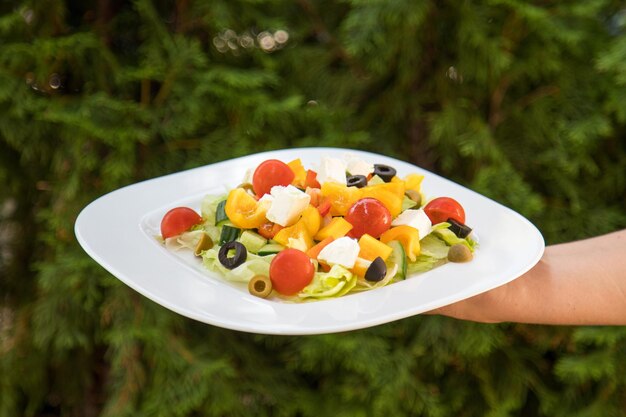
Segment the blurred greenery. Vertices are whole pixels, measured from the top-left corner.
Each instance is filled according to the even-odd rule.
[[[136,294],[102,269],[82,251],[73,234],[74,221],[84,205],[107,192],[141,180],[260,151],[301,146],[335,146],[367,150],[403,159],[457,181],[522,213],[538,226],[550,244],[626,228],[626,4],[616,0],[523,1],[519,0],[294,0],[169,0],[0,0],[0,416],[413,416],[622,416],[626,407],[626,328],[470,324],[440,317],[414,317],[368,329],[341,334],[299,337],[253,335],[212,327],[183,318]]]

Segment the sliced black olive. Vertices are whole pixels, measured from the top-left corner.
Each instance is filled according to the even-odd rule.
[[[233,269],[242,264],[246,260],[247,256],[247,251],[244,245],[239,242],[235,241],[231,241],[224,244],[220,249],[218,253],[218,259],[222,265],[228,269]],[[229,251],[234,249],[235,253],[232,257],[229,257]]]
[[[350,187],[364,188],[367,184],[367,179],[365,176],[361,175],[352,175],[347,177],[347,186]]]
[[[448,218],[447,221],[450,225],[449,230],[451,230],[457,237],[461,238],[465,238],[472,232],[472,228],[471,228],[466,225],[451,218]]]
[[[448,260],[452,262],[458,262],[456,263],[467,262],[472,260],[473,256],[471,251],[466,245],[461,243],[458,243],[451,246],[448,253]]]
[[[376,282],[381,281],[385,277],[387,273],[387,268],[385,263],[381,257],[377,257],[370,265],[366,271],[365,276],[366,281]]]
[[[373,175],[377,175],[378,176],[385,182],[390,182],[392,178],[396,175],[396,170],[393,168],[389,166],[381,164],[374,164],[374,170]]]
[[[271,293],[272,289],[272,283],[269,277],[262,275],[256,275],[248,282],[248,289],[251,294],[262,298],[266,298]]]

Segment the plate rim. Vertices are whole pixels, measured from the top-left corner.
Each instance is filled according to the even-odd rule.
[[[508,283],[520,277],[540,261],[545,249],[545,241],[539,229],[531,222],[519,213],[488,197],[442,176],[410,163],[389,156],[361,150],[336,147],[307,147],[271,150],[229,159],[172,173],[130,184],[102,195],[83,208],[77,217],[74,228],[78,242],[88,255],[106,270],[129,287],[162,306],[183,316],[208,324],[240,331],[264,334],[291,335],[301,335],[342,332],[375,326],[415,315],[471,297]],[[381,158],[394,161],[410,167],[432,178],[449,183],[461,188],[478,199],[484,199],[504,210],[522,223],[533,236],[536,246],[534,253],[528,255],[528,262],[504,279],[499,279],[497,285],[479,285],[479,290],[470,295],[460,298],[452,294],[412,309],[405,309],[389,312],[378,318],[363,318],[351,321],[338,321],[317,326],[300,328],[296,325],[285,323],[280,324],[274,323],[264,325],[257,323],[244,323],[240,320],[233,320],[225,317],[219,320],[185,308],[164,298],[153,291],[140,285],[103,255],[93,248],[89,237],[85,236],[86,224],[96,206],[107,203],[121,194],[140,187],[184,176],[190,176],[203,170],[214,169],[246,161],[295,152],[296,151],[310,153],[338,152],[355,154],[369,158]],[[259,299],[260,301],[285,306],[301,306],[322,305],[337,300],[342,300],[396,286],[417,277],[413,275],[409,280],[375,290],[333,299],[291,304]],[[161,206],[149,208],[136,220],[134,232],[144,233],[140,223],[150,212],[159,210]],[[282,307],[278,310],[293,310],[293,307]],[[213,188],[227,184],[222,182],[211,187]]]

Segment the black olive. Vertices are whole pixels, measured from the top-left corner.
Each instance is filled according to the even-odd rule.
[[[245,247],[242,243],[236,241],[232,241],[224,244],[219,250],[218,255],[218,259],[222,265],[228,269],[233,269],[242,264],[246,260],[247,256],[247,251]],[[230,257],[228,256],[230,250],[235,250],[234,256]]]
[[[377,175],[378,176],[385,182],[390,182],[392,178],[396,175],[396,170],[392,167],[386,165],[380,164],[374,164],[374,170],[373,175]]]
[[[457,237],[462,238],[466,238],[472,231],[472,229],[466,225],[460,222],[459,222],[452,218],[448,218],[447,221],[450,225],[449,230],[451,230]]]
[[[352,175],[347,177],[347,186],[350,187],[354,186],[352,187],[362,188],[366,186],[367,184],[367,179],[365,176],[361,175]]]
[[[376,282],[381,281],[385,277],[387,273],[387,268],[385,263],[381,257],[377,257],[370,265],[366,271],[365,276],[366,281]]]

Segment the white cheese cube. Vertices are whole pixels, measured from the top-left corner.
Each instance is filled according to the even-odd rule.
[[[432,224],[428,217],[425,213],[423,209],[414,210],[412,209],[408,209],[403,212],[399,215],[392,221],[391,225],[394,226],[406,225],[414,228],[418,230],[420,239],[424,238],[427,235],[431,232]]]
[[[347,172],[351,175],[362,175],[367,177],[370,174],[374,172],[374,168],[373,164],[369,163],[354,155],[350,154],[344,155],[344,159],[346,163],[346,168]]]
[[[304,210],[309,204],[310,200],[310,196],[291,185],[285,186],[273,186],[270,193],[272,197],[271,204],[266,214],[266,218],[271,221],[285,227],[293,224],[297,221]]]
[[[258,201],[260,205],[265,207],[266,210],[269,210],[274,200],[274,196],[270,194],[264,194]]]
[[[321,250],[318,256],[318,260],[324,262],[329,265],[340,265],[347,268],[352,268],[354,265],[359,254],[360,248],[356,240],[348,237],[341,237],[331,242]]]
[[[341,160],[336,158],[326,157],[322,157],[317,174],[317,179],[321,185],[325,182],[334,182],[346,185],[346,167],[345,163]]]

